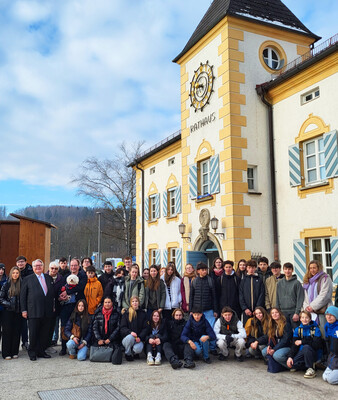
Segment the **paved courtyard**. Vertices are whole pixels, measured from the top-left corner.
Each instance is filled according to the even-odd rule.
[[[52,354],[52,360],[39,359],[35,362],[30,362],[26,351],[21,351],[18,360],[4,361],[1,357],[0,364],[0,400],[39,399],[38,392],[48,390],[105,385],[112,385],[128,398],[134,400],[151,399],[155,397],[163,400],[181,398],[189,398],[194,400],[219,399],[283,399],[301,400],[322,399],[329,400],[338,398],[338,387],[328,385],[321,379],[322,371],[318,371],[316,379],[306,380],[301,372],[272,374],[266,373],[266,367],[261,361],[247,360],[241,364],[231,358],[225,362],[221,362],[214,358],[212,365],[207,365],[202,362],[198,362],[194,370],[183,369],[174,371],[166,361],[160,366],[147,366],[145,359],[138,360],[131,363],[124,361],[121,366],[78,361]],[[79,400],[87,400],[83,396],[79,396]]]

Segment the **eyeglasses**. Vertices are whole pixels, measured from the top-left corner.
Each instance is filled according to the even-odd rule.
[[[51,267],[50,270],[58,270],[58,267]]]

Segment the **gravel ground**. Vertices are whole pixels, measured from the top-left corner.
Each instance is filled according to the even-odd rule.
[[[222,399],[263,399],[322,400],[338,399],[338,387],[329,385],[322,380],[322,371],[317,371],[317,377],[313,379],[305,379],[302,372],[271,374],[267,373],[266,368],[262,361],[249,360],[239,363],[231,358],[223,363],[214,358],[210,366],[198,360],[195,370],[173,370],[166,361],[160,366],[148,366],[144,358],[130,362],[123,360],[123,364],[119,366],[108,364],[92,363],[88,361],[82,362],[53,354],[51,359],[39,359],[35,362],[30,361],[26,351],[21,351],[18,360],[5,361],[1,357],[0,364],[0,400],[39,399],[38,391],[97,385],[110,384],[131,400],[151,399],[156,392],[156,397],[162,400],[188,397],[195,400]],[[59,345],[55,349],[60,350]]]

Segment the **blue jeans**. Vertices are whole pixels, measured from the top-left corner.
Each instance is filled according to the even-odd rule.
[[[199,340],[198,342],[194,342],[194,343],[196,346],[196,350],[194,350],[196,355],[199,356],[202,352],[203,354],[203,359],[205,359],[209,358],[209,340],[207,340],[204,342],[203,342]]]
[[[288,368],[286,363],[290,349],[289,347],[284,347],[286,348],[282,348],[275,351],[273,355],[274,360],[276,361],[283,366],[287,368]],[[262,354],[264,358],[266,358],[267,352],[268,347],[266,347],[262,350]]]
[[[338,385],[338,370],[331,370],[331,369],[327,367],[324,372],[322,377],[324,381],[328,382],[329,384]]]
[[[83,361],[86,360],[88,347],[86,346],[85,346],[80,349],[78,349],[78,347],[81,343],[81,341],[78,346],[72,339],[70,339],[66,344],[68,351],[70,355],[76,355],[77,352],[77,358],[79,361]]]
[[[206,310],[208,311],[204,311],[203,313],[205,317],[211,326],[212,330],[214,327],[214,326],[216,319],[214,316],[214,311],[212,310]],[[216,340],[210,340],[210,350],[216,350]]]
[[[60,318],[58,315],[56,318],[55,327],[53,333],[52,341],[53,341],[57,342],[59,338],[59,330]]]
[[[134,354],[139,354],[142,352],[144,344],[141,340],[139,343],[136,343],[135,337],[130,334],[129,333],[122,341],[122,345],[124,346],[126,355],[132,355],[132,352],[136,353]]]

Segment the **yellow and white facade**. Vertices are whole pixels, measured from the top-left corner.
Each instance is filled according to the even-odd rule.
[[[215,256],[237,261],[265,254],[270,260],[277,257],[272,218],[271,153],[269,149],[269,129],[267,107],[256,93],[256,86],[271,80],[275,61],[282,68],[291,61],[308,52],[316,39],[302,32],[260,22],[226,15],[176,61],[180,65],[181,108],[181,132],[175,139],[141,157],[134,166],[137,178],[136,258],[146,267],[153,263],[165,265],[170,260],[174,260],[181,272],[186,261],[195,264],[199,260],[211,263]],[[338,204],[337,180],[331,177],[323,187],[290,187],[288,147],[338,127],[337,117],[334,112],[334,94],[324,88],[337,86],[337,56],[333,55],[334,60],[324,60],[310,71],[304,71],[303,77],[296,76],[267,91],[265,98],[272,104],[274,123],[274,145],[279,257],[283,263],[294,258],[294,241],[304,239],[304,246],[308,245],[307,239],[320,234],[320,238],[337,237],[338,222],[337,209],[333,204]],[[191,106],[191,83],[196,75],[207,64],[212,67],[214,80],[210,98],[201,111]],[[299,97],[318,85],[322,88],[318,99],[302,105]],[[328,201],[325,219],[320,216],[321,203]],[[210,221],[215,216],[219,222],[217,230],[212,229]],[[179,234],[179,224],[185,225],[184,235]],[[312,255],[307,251],[304,263]]]

